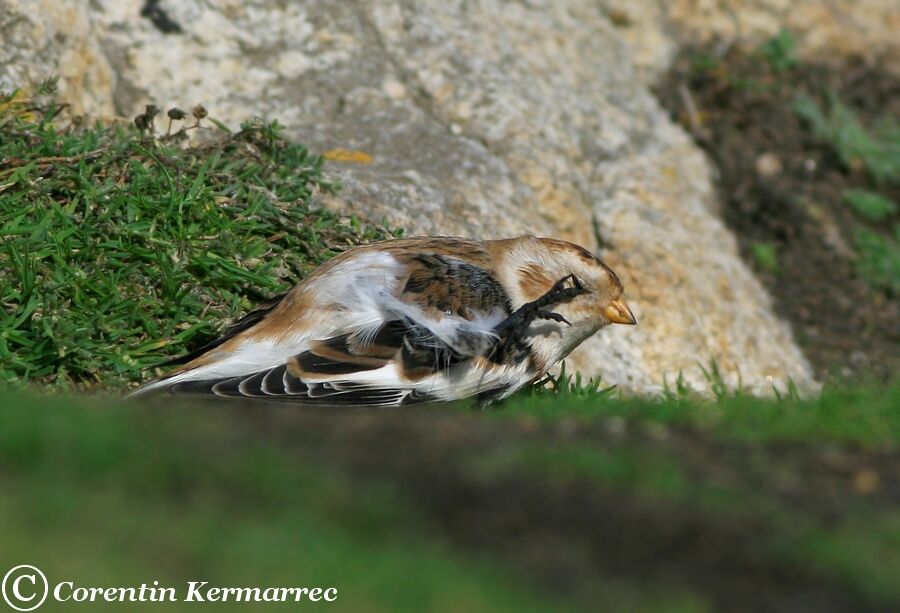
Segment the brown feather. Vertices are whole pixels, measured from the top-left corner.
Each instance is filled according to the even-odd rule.
[[[549,276],[539,264],[535,263],[531,263],[523,267],[519,271],[519,283],[520,289],[524,297],[528,301],[535,300],[546,293],[553,285],[555,281]]]

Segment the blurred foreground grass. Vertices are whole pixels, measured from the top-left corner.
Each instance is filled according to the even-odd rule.
[[[457,563],[439,544],[423,542],[413,529],[418,518],[377,486],[355,487],[330,466],[312,465],[279,445],[243,436],[230,410],[221,414],[140,410],[99,400],[7,396],[0,400],[0,526],[2,530],[0,570],[25,562],[40,567],[52,582],[67,579],[86,586],[138,585],[158,580],[161,586],[176,586],[183,597],[187,580],[206,580],[221,586],[313,586],[338,588],[339,602],[325,605],[348,611],[408,610],[511,609],[537,610],[526,596],[505,585],[490,567]],[[128,605],[152,610],[160,604]]]
[[[716,403],[693,399],[635,400],[543,394],[516,398],[486,413],[460,407],[394,410],[301,410],[282,406],[202,405],[131,405],[106,399],[7,395],[0,399],[0,569],[27,562],[44,569],[51,581],[70,578],[82,585],[137,585],[155,580],[181,588],[190,579],[222,586],[337,586],[339,611],[618,610],[640,611],[773,610],[890,610],[900,605],[900,386],[879,390],[830,390],[819,400],[783,402],[736,397]]]

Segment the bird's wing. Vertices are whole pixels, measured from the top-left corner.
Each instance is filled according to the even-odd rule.
[[[452,399],[517,387],[527,374],[522,364],[497,364],[483,358],[496,341],[495,327],[510,313],[509,300],[502,286],[488,271],[461,258],[416,251],[404,253],[366,252],[355,258],[346,258],[299,288],[307,300],[288,298],[239,331],[229,343],[213,343],[214,350],[187,364],[183,370],[138,390],[165,389],[178,392],[252,397],[320,404],[386,405]],[[297,322],[273,337],[272,321],[286,320]],[[294,319],[283,312],[304,304]]]
[[[242,332],[249,329],[262,320],[274,309],[278,306],[287,294],[283,293],[273,297],[264,303],[256,307],[227,327],[221,336],[184,355],[175,357],[158,365],[165,366],[184,365],[205,354],[233,338]]]

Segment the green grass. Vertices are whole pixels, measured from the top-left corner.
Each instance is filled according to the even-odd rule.
[[[886,196],[878,193],[862,189],[851,189],[843,192],[842,199],[848,204],[860,215],[865,219],[872,222],[880,222],[898,213],[898,204]]]
[[[575,419],[592,419],[600,413],[606,417],[649,421],[672,426],[690,426],[702,429],[714,429],[719,436],[742,442],[781,442],[786,443],[825,442],[876,450],[894,448],[900,441],[900,383],[885,386],[881,384],[840,386],[836,384],[814,398],[802,400],[791,394],[781,400],[756,397],[737,390],[720,394],[717,401],[706,400],[686,392],[670,392],[666,398],[645,397],[621,398],[609,393],[595,396],[563,396],[563,403],[551,394],[519,395],[502,405],[501,416],[527,415],[554,420],[562,415]]]
[[[143,369],[211,338],[229,318],[290,287],[313,267],[351,245],[389,235],[385,230],[308,207],[314,191],[333,189],[321,175],[321,159],[286,141],[277,122],[248,121],[234,134],[214,127],[212,136],[194,147],[183,143],[193,124],[169,137],[126,126],[60,126],[50,120],[58,111],[51,99],[35,98],[27,108],[22,95],[0,97],[0,304],[0,380],[105,388],[139,380]]]
[[[760,52],[765,59],[776,72],[783,72],[795,67],[798,63],[798,59],[796,53],[796,42],[791,32],[786,29],[782,29],[779,34],[764,43],[760,48]]]
[[[880,288],[895,296],[900,296],[900,223],[894,227],[895,237],[886,236],[865,228],[857,228],[855,235],[855,245],[858,253],[857,266],[860,276],[865,279],[874,287]]]
[[[754,260],[759,268],[773,274],[778,274],[781,270],[778,260],[778,255],[776,246],[772,243],[768,242],[754,242],[751,247]]]
[[[816,100],[807,96],[799,96],[793,103],[794,111],[810,125],[815,136],[832,147],[844,165],[851,168],[861,165],[870,173],[874,180],[880,183],[895,182],[900,179],[900,126],[894,118],[884,118],[872,126],[864,126],[854,110],[833,94],[828,97],[827,105],[824,109]]]
[[[13,494],[0,497],[0,525],[5,526],[0,568],[23,562],[38,565],[52,578],[74,577],[82,584],[127,585],[155,579],[179,587],[189,580],[209,580],[212,585],[318,585],[339,587],[338,610],[421,611],[583,610],[600,602],[611,610],[710,611],[715,581],[682,584],[651,573],[585,571],[561,597],[546,580],[530,580],[513,554],[460,544],[453,531],[483,533],[477,512],[451,531],[421,497],[445,485],[417,473],[423,460],[409,454],[425,436],[439,449],[461,426],[474,437],[450,469],[450,493],[462,483],[481,483],[486,491],[512,483],[544,491],[545,498],[588,491],[601,498],[569,509],[573,520],[611,504],[630,510],[621,516],[642,526],[648,509],[669,509],[628,546],[651,552],[681,526],[710,525],[704,552],[719,546],[727,559],[744,556],[775,574],[796,569],[848,595],[862,606],[900,605],[898,527],[900,519],[890,494],[898,485],[896,451],[900,436],[900,384],[884,389],[829,389],[818,399],[777,401],[730,395],[717,402],[688,397],[616,399],[612,393],[540,393],[518,396],[485,413],[435,407],[430,413],[461,418],[447,431],[436,421],[408,430],[423,414],[406,411],[385,413],[392,437],[369,455],[362,473],[347,470],[345,446],[369,444],[352,412],[337,412],[320,424],[333,442],[313,443],[323,433],[295,441],[290,411],[243,413],[226,406],[128,406],[98,397],[78,399],[7,394],[0,401],[0,487]],[[854,471],[872,465],[883,479],[873,495],[854,491]],[[830,469],[823,450],[839,450],[851,469]],[[568,542],[568,527],[549,523],[541,530]],[[666,553],[691,565],[693,544]],[[481,502],[446,494],[459,512]],[[838,511],[821,506],[836,496]]]

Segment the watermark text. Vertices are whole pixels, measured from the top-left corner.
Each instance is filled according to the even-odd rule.
[[[337,601],[338,591],[336,587],[246,587],[210,585],[209,581],[188,581],[182,585],[162,585],[156,580],[136,586],[84,586],[72,580],[49,582],[45,574],[35,566],[24,564],[13,567],[4,575],[1,588],[3,601],[18,612],[34,611],[43,605],[49,597],[56,602],[174,602],[281,603],[285,602],[302,603],[328,603]]]

